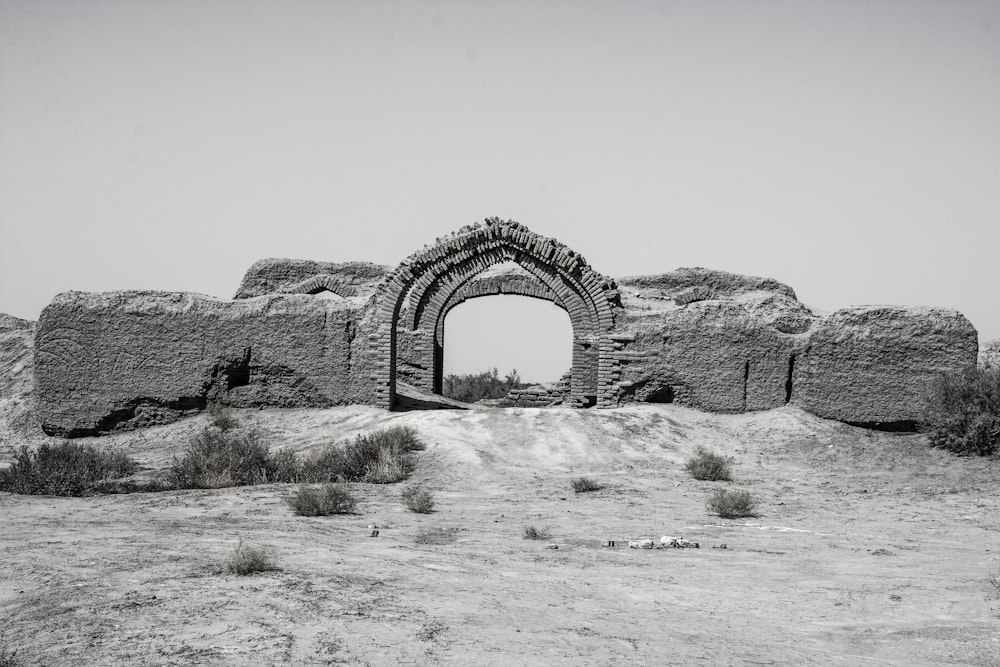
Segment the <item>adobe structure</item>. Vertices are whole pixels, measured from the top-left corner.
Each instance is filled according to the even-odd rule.
[[[799,301],[791,288],[777,281],[704,269],[683,269],[659,275],[610,279],[593,270],[584,258],[556,240],[539,236],[518,223],[493,218],[464,228],[411,255],[395,268],[360,262],[338,263],[266,258],[250,266],[233,301],[195,294],[143,291],[60,294],[42,311],[35,339],[35,382],[40,420],[46,433],[72,437],[168,422],[216,403],[238,406],[320,407],[357,403],[392,409],[404,383],[426,392],[441,393],[446,316],[468,299],[511,293],[550,301],[567,312],[572,326],[572,368],[564,382],[564,406],[610,408],[633,402],[675,402],[709,411],[738,412],[769,409],[792,403],[820,416],[863,425],[906,428],[920,421],[919,406],[927,384],[939,374],[977,365],[977,332],[961,313],[939,307],[855,306],[820,317]]]

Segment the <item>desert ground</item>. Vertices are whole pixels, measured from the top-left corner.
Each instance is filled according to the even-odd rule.
[[[1000,460],[958,457],[928,447],[924,435],[871,431],[817,418],[793,407],[741,415],[713,415],[671,404],[606,410],[498,409],[389,412],[361,406],[316,410],[237,410],[239,419],[266,432],[273,447],[304,453],[382,426],[412,425],[427,444],[412,480],[430,485],[438,503],[433,514],[410,513],[399,499],[403,485],[350,485],[360,501],[356,514],[313,518],[297,517],[284,500],[297,488],[291,484],[70,498],[0,494],[0,624],[4,645],[24,665],[146,665],[505,664],[892,665],[1000,665],[1000,593],[989,580],[1000,571]],[[86,440],[126,450],[141,463],[145,478],[161,473],[209,418],[199,415],[174,424]],[[760,517],[725,521],[706,510],[705,499],[717,486],[750,490],[761,503]],[[219,573],[218,566],[240,542],[272,549],[281,570],[245,576]],[[735,480],[729,483],[695,481],[683,466],[699,445],[733,457]],[[699,549],[629,549],[622,541],[678,535],[701,544]],[[13,438],[8,431],[0,449],[0,465],[6,465],[17,442],[39,443],[43,436]],[[607,485],[597,492],[575,494],[569,482],[583,475]],[[525,526],[549,529],[549,540],[523,540]]]

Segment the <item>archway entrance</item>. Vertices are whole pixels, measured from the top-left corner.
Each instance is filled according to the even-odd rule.
[[[572,367],[572,328],[567,312],[550,301],[516,295],[503,294],[471,299],[452,309],[446,316],[440,340],[443,348],[442,393],[445,397],[464,401],[485,398],[506,398],[506,389],[523,387],[507,387],[514,381],[525,386],[555,385]],[[486,375],[492,369],[499,371],[496,381]]]
[[[620,301],[615,283],[592,270],[581,256],[554,240],[537,235],[516,222],[488,219],[485,224],[466,227],[408,258],[382,283],[377,294],[378,330],[372,342],[376,366],[374,404],[390,409],[395,401],[397,377],[425,391],[441,391],[443,319],[451,308],[474,295],[475,290],[530,290],[534,296],[555,302],[568,312],[573,332],[572,373],[569,403],[575,407],[612,406],[618,370],[611,333]],[[507,262],[519,268],[515,275],[485,273],[493,267]]]

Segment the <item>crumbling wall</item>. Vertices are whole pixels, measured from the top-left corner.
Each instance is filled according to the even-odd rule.
[[[257,261],[248,269],[235,296],[238,299],[277,293],[308,293],[321,284],[344,297],[356,296],[365,299],[370,298],[378,284],[392,268],[367,262],[334,263],[280,258],[269,258]],[[307,284],[308,280],[317,283],[312,288]]]
[[[620,361],[619,402],[675,402],[714,412],[739,412],[779,407],[787,402],[789,375],[795,354],[804,347],[804,337],[780,332],[736,302],[713,300],[687,304],[682,308],[667,310],[633,323],[633,339],[620,338],[614,356]]]
[[[33,342],[36,323],[0,313],[0,459],[25,442],[26,438],[40,432],[35,407]]]
[[[851,423],[876,426],[910,428],[920,421],[922,404],[928,386],[937,375],[976,366],[978,352],[977,333],[967,319],[956,311],[942,308],[895,306],[858,306],[837,311],[825,317],[811,334],[808,347],[796,360],[793,382],[795,402],[816,415]]]
[[[161,292],[69,293],[59,295],[42,313],[35,339],[35,385],[41,424],[48,433],[73,436],[169,421],[215,401],[238,406],[323,406],[355,402],[391,407],[397,379],[429,391],[441,373],[442,325],[449,309],[466,299],[500,293],[517,293],[551,300],[568,312],[574,331],[572,373],[557,391],[533,389],[517,397],[520,402],[608,407],[635,401],[681,403],[709,411],[732,412],[768,409],[792,402],[820,416],[858,424],[911,427],[918,421],[925,388],[937,375],[975,366],[978,352],[976,331],[961,314],[948,309],[885,306],[848,308],[822,318],[798,301],[792,288],[772,279],[695,268],[613,281],[596,272],[577,253],[514,222],[488,218],[485,224],[466,227],[411,256],[395,269],[362,262],[338,264],[303,260],[263,259],[249,268],[234,302],[199,295]],[[331,301],[310,295],[324,290],[340,295]],[[984,348],[983,361],[994,359],[995,346]]]
[[[371,401],[373,364],[367,342],[365,311],[340,303],[298,295],[261,297],[234,301],[222,301],[194,294],[134,291],[99,294],[72,292],[61,294],[42,312],[36,336],[36,381],[40,420],[47,434],[77,436],[167,422],[204,407],[210,401],[239,406],[317,407]]]

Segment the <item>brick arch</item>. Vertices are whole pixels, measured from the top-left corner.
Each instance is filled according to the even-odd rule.
[[[297,294],[316,294],[323,291],[327,291],[332,292],[346,298],[354,296],[358,293],[354,287],[344,282],[340,279],[330,274],[318,274],[307,279],[280,289],[278,293]]]
[[[513,261],[526,270],[538,287],[530,296],[541,294],[548,300],[558,302],[569,317],[573,333],[573,374],[572,385],[581,404],[597,398],[597,367],[595,351],[598,343],[596,313],[587,304],[585,295],[581,295],[572,284],[547,270],[545,265],[529,255],[505,248],[482,253],[456,267],[453,274],[434,281],[426,292],[434,295],[418,299],[427,306],[415,314],[412,302],[406,317],[401,318],[404,328],[412,332],[420,342],[413,351],[420,359],[417,365],[417,387],[440,393],[442,386],[443,358],[443,324],[448,302],[487,268],[496,264]]]
[[[449,312],[456,307],[469,300],[482,297],[500,295],[512,295],[547,300],[566,311],[566,308],[561,299],[546,285],[532,275],[518,274],[509,274],[474,278],[453,292],[441,308],[434,330],[439,341],[443,338],[443,323]]]
[[[409,307],[403,324],[410,330],[426,328],[426,323],[435,322],[438,314],[453,293],[494,265],[509,262],[515,262],[562,300],[575,326],[580,326],[580,334],[593,332],[597,326],[599,315],[593,301],[571,279],[557,271],[553,271],[550,265],[531,255],[505,245],[501,245],[455,263],[446,273],[438,275],[422,290],[412,290],[409,296]]]
[[[410,256],[378,286],[375,296],[377,329],[371,340],[375,362],[373,403],[389,409],[395,400],[399,325],[416,335],[416,354],[424,359],[433,358],[433,335],[443,308],[454,293],[470,280],[495,264],[512,260],[527,270],[556,294],[569,314],[574,330],[574,340],[588,346],[589,358],[579,360],[588,367],[579,369],[581,375],[593,375],[593,382],[578,381],[570,394],[575,405],[585,406],[593,400],[600,407],[614,405],[614,383],[617,378],[617,361],[613,358],[611,335],[620,301],[615,283],[594,271],[581,256],[557,241],[537,235],[518,223],[493,218],[461,230]],[[408,298],[410,307],[402,320],[400,314]],[[578,360],[574,342],[574,366]]]

